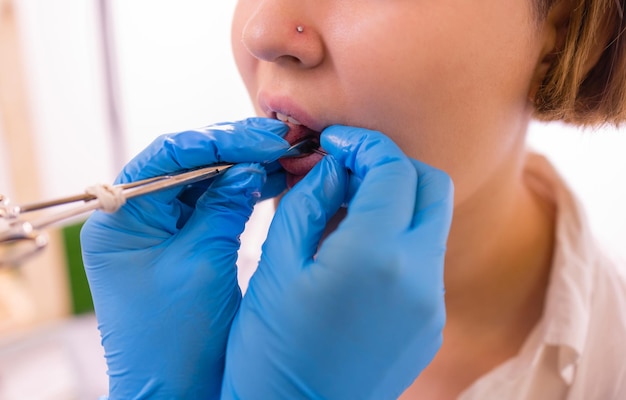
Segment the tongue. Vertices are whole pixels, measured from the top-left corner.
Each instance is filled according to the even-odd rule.
[[[288,132],[284,138],[287,141],[292,145],[298,142],[307,137],[313,137],[319,144],[319,139],[320,133],[313,130],[305,126],[301,125],[296,125],[287,121],[286,123],[289,128]]]
[[[323,155],[313,153],[308,155],[304,155],[300,157],[288,158],[279,159],[279,161],[287,173],[287,183],[288,187],[292,187],[310,171],[316,163],[320,161]],[[317,132],[305,126],[286,122],[289,130],[285,136],[284,139],[292,145],[306,138],[313,138],[313,140],[319,147],[319,142],[320,132]]]

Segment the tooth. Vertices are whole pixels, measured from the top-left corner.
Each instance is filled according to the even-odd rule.
[[[292,117],[288,117],[287,121],[295,125],[301,125],[301,123],[293,118]]]
[[[278,112],[276,112],[276,118],[281,121],[284,122],[288,122],[294,125],[302,125],[301,123],[292,117],[282,113]]]

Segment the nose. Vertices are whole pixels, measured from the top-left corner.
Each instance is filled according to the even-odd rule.
[[[304,8],[296,2],[289,2],[274,0],[260,0],[256,10],[250,16],[244,26],[241,39],[244,46],[255,58],[273,63],[297,65],[302,68],[314,68],[323,62],[325,50],[322,39],[311,19],[307,17]]]

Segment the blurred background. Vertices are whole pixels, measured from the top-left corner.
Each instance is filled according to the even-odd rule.
[[[235,0],[210,1],[202,0],[0,0],[0,192],[18,204],[79,193],[94,183],[110,183],[123,165],[158,135],[254,115],[231,56],[229,24]],[[0,400],[27,399],[94,399],[107,392],[106,370],[96,324],[80,258],[78,234],[82,220],[78,219],[49,229],[51,243],[45,252],[17,269],[0,271]],[[587,206],[591,223],[599,238],[619,256],[626,257],[626,210],[626,190],[623,185],[626,168],[626,130],[606,129],[582,131],[558,124],[533,124],[529,144],[549,156]],[[249,249],[239,256],[254,262],[272,210],[266,203],[256,212],[243,239]],[[251,271],[243,270],[240,278],[244,288]]]

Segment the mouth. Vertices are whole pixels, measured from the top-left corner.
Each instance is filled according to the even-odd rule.
[[[323,158],[323,154],[313,153],[308,154],[304,154],[300,156],[280,159],[280,163],[287,173],[287,187],[293,187],[299,181]],[[306,138],[311,139],[312,142],[319,147],[319,140],[321,132],[316,131],[304,125],[292,116],[278,112],[274,112],[273,117],[283,122],[288,126],[289,130],[284,139],[292,145]]]

